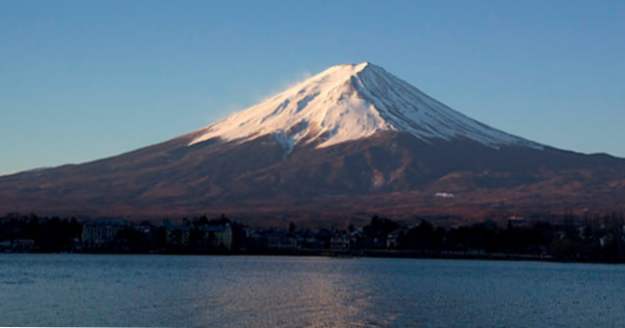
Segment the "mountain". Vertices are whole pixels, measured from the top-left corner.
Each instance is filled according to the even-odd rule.
[[[541,149],[539,145],[492,128],[471,119],[433,99],[414,87],[377,66],[365,62],[357,65],[341,65],[335,66],[257,105],[210,126],[190,143],[194,144],[215,138],[231,141],[236,140],[250,140],[259,136],[272,134],[288,148],[301,143],[314,143],[320,148],[369,137],[379,132],[388,131],[409,133],[421,141],[440,139],[449,141],[453,139],[464,138],[494,147],[510,145],[530,146]]]
[[[419,214],[450,214],[474,217],[495,213],[519,213],[571,211],[604,211],[622,209],[625,202],[625,160],[602,154],[588,155],[558,149],[503,132],[461,114],[379,67],[369,63],[334,66],[262,102],[197,131],[125,154],[88,163],[26,172],[0,177],[0,211],[34,211],[51,214],[122,215],[142,217],[161,217],[224,212],[265,221],[280,219],[318,221],[375,213],[407,218]]]

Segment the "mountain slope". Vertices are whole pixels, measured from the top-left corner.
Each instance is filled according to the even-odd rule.
[[[421,213],[478,216],[490,213],[553,211],[614,210],[625,205],[625,160],[605,155],[587,155],[555,149],[488,127],[449,108],[374,65],[364,63],[333,67],[257,105],[198,131],[155,145],[117,156],[88,163],[20,173],[0,178],[0,212],[17,211],[34,211],[51,214],[118,215],[156,217],[225,212],[250,217],[268,219],[283,217],[314,220],[344,218],[359,213],[377,213],[406,217]]]

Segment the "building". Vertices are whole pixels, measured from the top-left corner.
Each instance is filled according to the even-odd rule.
[[[35,247],[35,241],[31,239],[17,239],[13,240],[9,240],[0,242],[0,251],[21,252],[27,252],[32,251]]]
[[[188,226],[184,225],[175,226],[171,225],[166,225],[166,244],[178,248],[188,247],[190,240],[190,229]]]
[[[330,243],[330,248],[334,250],[340,250],[349,249],[350,247],[350,239],[349,235],[346,234],[348,233],[337,233],[331,238]]]
[[[218,224],[213,224],[203,225],[202,229],[211,247],[222,248],[228,250],[232,250],[233,236],[233,232],[231,224],[228,222]]]
[[[267,247],[270,249],[282,250],[293,249],[297,249],[297,239],[289,234],[285,232],[276,231],[272,231],[265,234],[264,236],[267,242]]]
[[[82,245],[87,248],[98,248],[112,244],[117,236],[118,232],[125,227],[125,223],[116,221],[99,221],[97,222],[91,222],[83,224],[81,237]]]
[[[399,244],[402,233],[402,229],[398,229],[388,234],[386,240],[386,248],[389,249],[395,249],[399,247]]]
[[[511,228],[527,228],[531,227],[531,222],[525,218],[520,216],[512,216],[508,218],[508,226]]]

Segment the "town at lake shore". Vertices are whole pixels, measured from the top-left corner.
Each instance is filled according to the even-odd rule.
[[[213,218],[205,216],[172,220],[134,222],[123,219],[87,219],[48,217],[12,213],[0,218],[0,252],[67,253],[121,253],[172,254],[233,254],[361,256],[495,259],[607,262],[625,262],[625,216],[620,212],[590,218],[571,215],[556,217],[535,216],[531,217],[510,216],[505,220],[484,220],[477,223],[448,226],[437,226],[427,219],[421,219],[412,224],[373,215],[366,225],[358,226],[316,228],[300,227],[291,222],[282,227],[255,227],[244,225],[224,215]]]

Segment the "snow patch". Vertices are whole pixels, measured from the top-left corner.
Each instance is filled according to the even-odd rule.
[[[437,192],[435,195],[435,197],[442,198],[450,199],[451,198],[455,198],[455,195],[453,193],[441,192]]]

